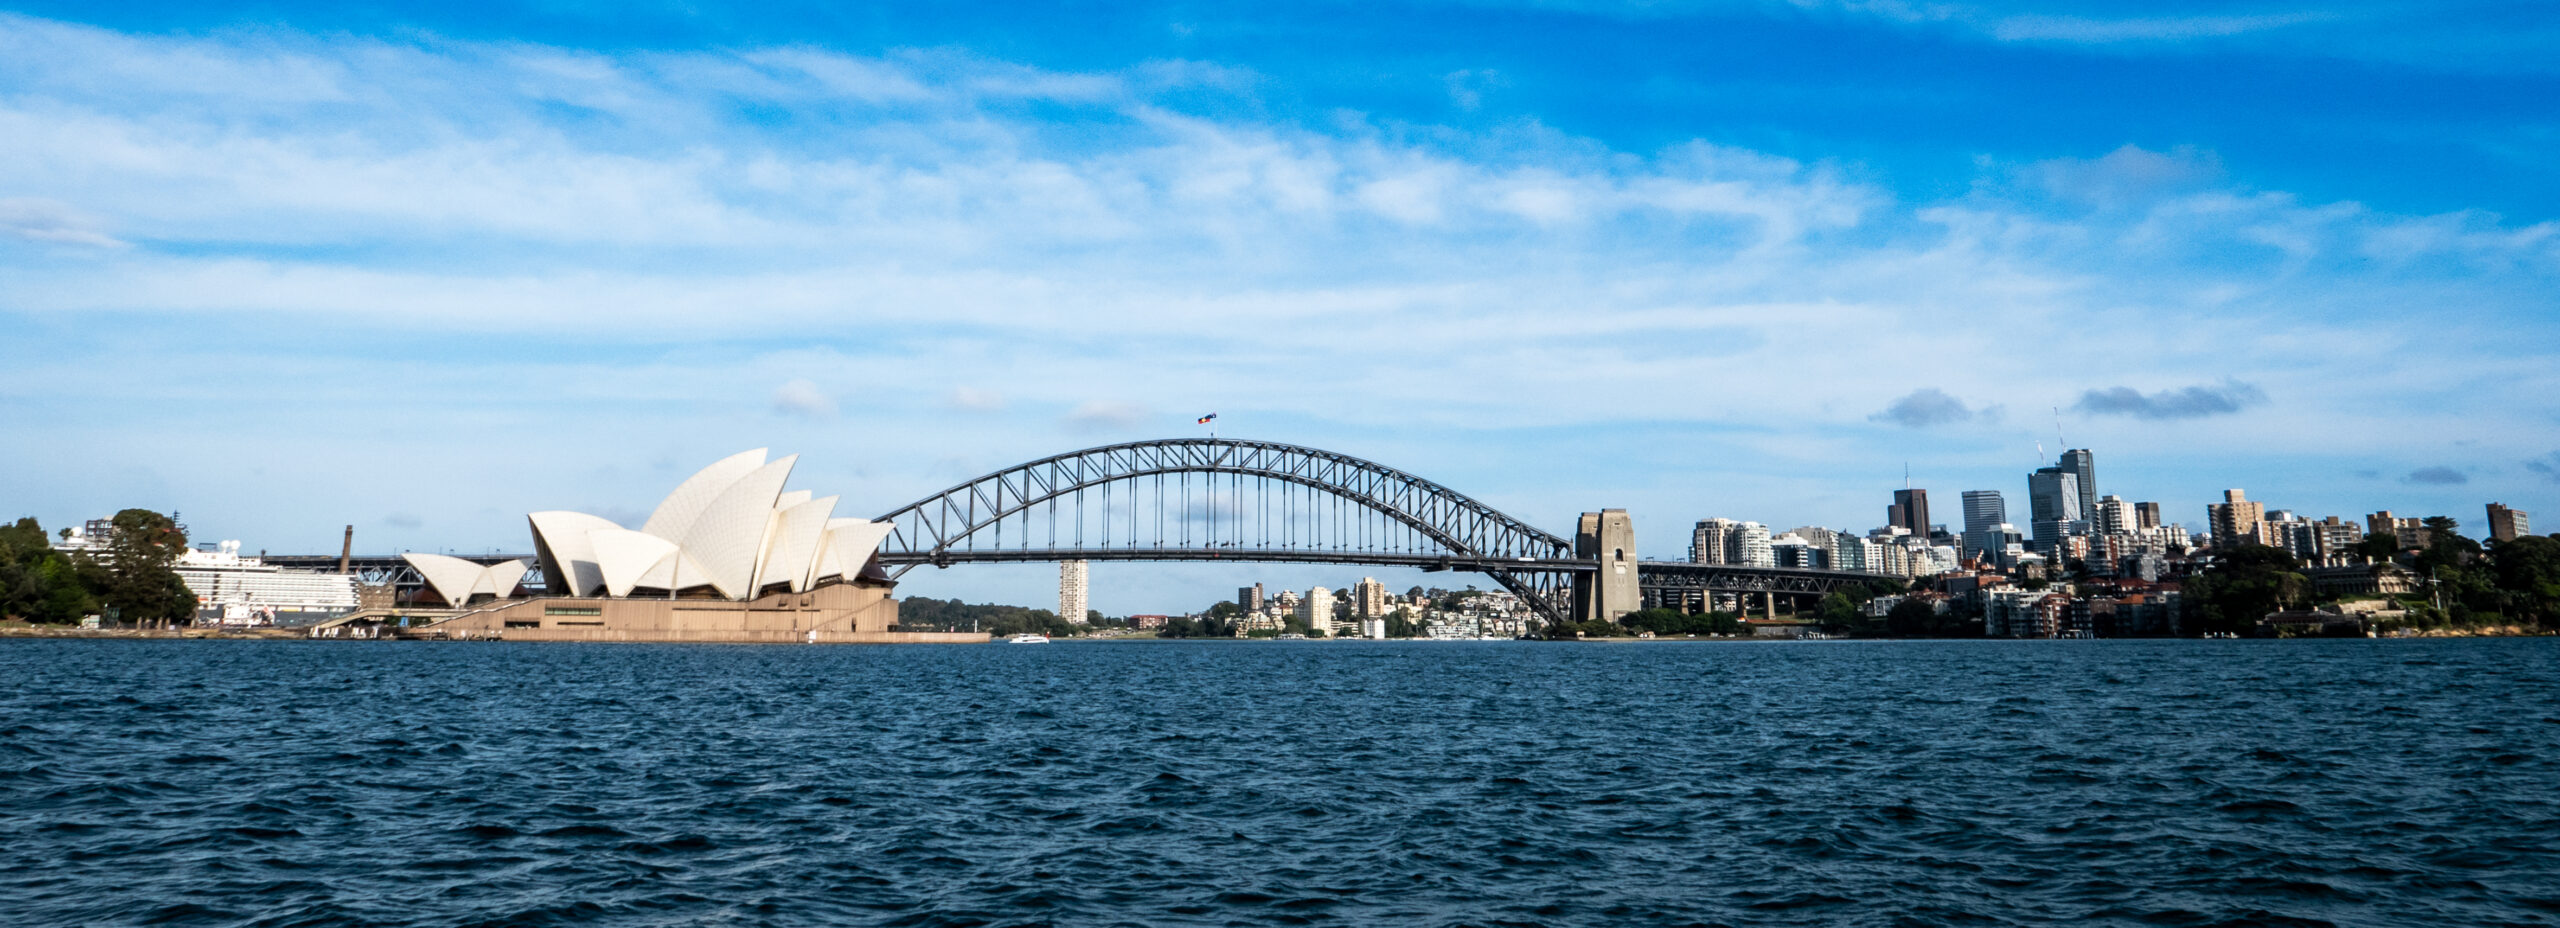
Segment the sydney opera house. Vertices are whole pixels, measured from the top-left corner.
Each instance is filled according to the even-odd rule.
[[[889,524],[834,515],[839,498],[783,489],[798,456],[768,461],[765,448],[716,461],[680,484],[636,530],[578,511],[548,511],[529,514],[535,550],[546,596],[512,600],[525,566],[518,560],[490,566],[438,555],[406,555],[438,597],[467,612],[424,629],[451,638],[575,641],[814,642],[983,642],[983,633],[903,632],[877,549],[890,532]]]

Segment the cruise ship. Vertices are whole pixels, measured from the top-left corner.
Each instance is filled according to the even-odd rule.
[[[300,627],[340,616],[359,609],[360,599],[356,579],[353,575],[299,571],[265,564],[255,557],[241,557],[238,540],[226,540],[213,547],[189,551],[172,567],[198,599],[197,625]]]
[[[186,551],[172,567],[197,599],[196,625],[299,627],[355,612],[361,604],[356,578],[351,575],[292,570],[263,563],[259,558],[240,556],[240,541],[230,540]],[[108,521],[94,520],[71,531],[58,547],[66,550],[105,549]]]

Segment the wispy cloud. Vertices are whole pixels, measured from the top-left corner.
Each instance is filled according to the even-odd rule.
[[[2469,482],[2468,474],[2447,466],[2430,466],[2413,470],[2401,479],[2406,483],[2424,485],[2463,485]]]
[[[1082,403],[1067,414],[1065,421],[1073,430],[1089,433],[1131,429],[1144,422],[1148,416],[1146,408],[1130,403],[1098,400]]]
[[[2265,393],[2253,384],[2227,379],[2217,385],[2198,385],[2146,394],[2129,387],[2121,386],[2085,391],[2072,408],[2081,412],[2099,415],[2119,415],[2152,420],[2190,419],[2234,413],[2266,401]]]
[[[28,241],[111,249],[127,247],[126,243],[99,231],[93,223],[78,215],[66,204],[50,200],[31,198],[0,199],[0,234]]]
[[[234,32],[134,34],[0,15],[0,169],[18,211],[0,233],[0,424],[10,434],[154,460],[136,436],[97,434],[96,403],[171,414],[143,434],[236,451],[313,440],[307,415],[244,426],[139,381],[79,386],[109,355],[68,332],[123,332],[111,355],[227,398],[226,412],[309,400],[297,385],[339,382],[347,412],[434,395],[414,416],[420,430],[555,442],[653,437],[645,454],[687,463],[776,441],[770,415],[817,416],[858,395],[863,430],[807,460],[858,459],[870,492],[904,502],[950,482],[939,456],[977,472],[1058,450],[1059,432],[1168,433],[1208,408],[1309,443],[1346,435],[1497,486],[1509,506],[1572,515],[1593,490],[1519,483],[1489,462],[1539,452],[1557,428],[1608,437],[1693,431],[1759,463],[1732,483],[1790,523],[1826,520],[1830,501],[1775,476],[1871,454],[1868,422],[1946,429],[2027,397],[2079,397],[2075,443],[2131,445],[2154,419],[2237,451],[2196,481],[2275,456],[2338,454],[2337,474],[2408,442],[2459,439],[2443,408],[2492,420],[2543,407],[2560,385],[2560,223],[2508,220],[2481,209],[2414,216],[2235,183],[2268,174],[2198,147],[2105,145],[2047,160],[1987,160],[1956,193],[1896,191],[1873,165],[1778,156],[1709,137],[1631,148],[1524,116],[1483,129],[1416,125],[1347,110],[1311,120],[1271,115],[1257,77],[1213,64],[1153,62],[1068,75],[948,50],[861,56],[802,46],[611,54],[513,43]],[[519,509],[653,501],[664,486],[634,477],[627,488],[509,482],[455,492],[544,494]],[[471,463],[445,454],[378,465],[381,485],[443,485]],[[515,519],[458,513],[435,520],[456,544],[520,534]],[[63,464],[0,460],[0,485],[78,482]],[[2518,461],[2549,450],[2528,428],[2463,453]],[[1933,466],[2014,480],[2014,462],[1968,449]],[[276,496],[254,511],[283,528],[336,518]],[[2288,415],[2235,417],[2274,394]],[[129,247],[43,237],[81,229]],[[221,464],[204,481],[247,483]]]
[[[1005,397],[995,390],[976,387],[962,386],[953,389],[944,399],[944,406],[955,411],[982,413],[1001,411],[1005,406]]]
[[[2560,451],[2556,451],[2527,461],[2523,464],[2527,470],[2556,483],[2560,483]]]
[[[832,418],[837,412],[837,401],[810,379],[796,378],[785,382],[776,389],[771,398],[771,404],[774,411],[780,414],[809,419]]]
[[[2173,41],[2230,36],[2317,22],[2332,18],[2326,13],[2307,12],[2246,16],[2179,16],[2108,19],[2076,16],[2022,15],[1998,19],[1990,28],[1991,35],[2005,41],[2052,41],[2078,43],[2115,43],[2145,41]]]

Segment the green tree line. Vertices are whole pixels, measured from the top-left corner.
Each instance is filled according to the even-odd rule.
[[[981,631],[1000,636],[1030,633],[1061,637],[1077,634],[1081,629],[1049,610],[997,604],[968,604],[959,599],[940,600],[928,597],[909,597],[899,601],[899,624],[901,628],[920,631]]]
[[[2427,624],[2463,626],[2527,624],[2560,631],[2560,541],[2546,536],[2528,536],[2485,545],[2458,533],[2458,522],[2445,516],[2425,519],[2428,543],[2407,557],[2407,566],[2420,580],[2420,590],[2407,599],[2418,619]],[[2181,600],[2191,627],[2203,632],[2246,632],[2268,613],[2308,607],[2316,598],[2299,562],[2281,549],[2251,545],[2220,553],[2209,567],[2185,579]],[[2400,551],[2398,540],[2387,534],[2367,537],[2365,548],[2386,554]]]
[[[172,568],[187,546],[186,534],[167,516],[144,509],[126,509],[113,518],[104,557],[55,549],[37,520],[27,516],[0,530],[0,618],[44,624],[72,624],[89,615],[99,615],[120,624],[146,626],[186,624],[192,620],[198,601]]]

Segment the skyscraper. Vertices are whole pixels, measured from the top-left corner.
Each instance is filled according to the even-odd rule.
[[[2039,468],[2030,475],[2031,531],[2035,546],[2049,556],[2057,549],[2061,539],[2072,533],[2073,524],[2087,517],[2080,507],[2081,499],[2076,472],[2059,466]]]
[[[1088,594],[1088,562],[1080,560],[1060,562],[1059,606],[1058,614],[1061,619],[1077,624],[1086,624],[1089,617]]]
[[[2512,541],[2521,536],[2529,534],[2528,513],[2510,508],[2500,503],[2492,502],[2487,505],[2490,539],[2497,541]]]
[[[2094,518],[2098,496],[2095,485],[2093,457],[2088,449],[2073,449],[2063,452],[2055,465],[2074,474],[2076,478],[2079,498],[2079,510],[2083,518]]]
[[[1892,506],[1888,509],[1889,524],[1905,527],[1912,535],[1926,539],[1930,533],[1930,521],[1926,491],[1922,489],[1903,489],[1894,491]]]
[[[1261,611],[1264,600],[1264,589],[1261,583],[1255,583],[1251,587],[1239,587],[1236,603],[1247,616]]]
[[[1962,492],[1964,526],[1958,553],[1963,557],[1980,558],[1987,554],[1996,560],[2002,549],[2003,540],[2001,529],[2007,521],[2005,500],[2000,492],[1995,490],[1977,490]]]
[[[1996,490],[1976,490],[1962,492],[1964,532],[1968,534],[1984,531],[2008,521],[2003,494]]]
[[[2158,502],[2139,502],[2134,504],[2138,528],[2142,530],[2158,529],[2162,524],[2161,516],[2162,508]]]

